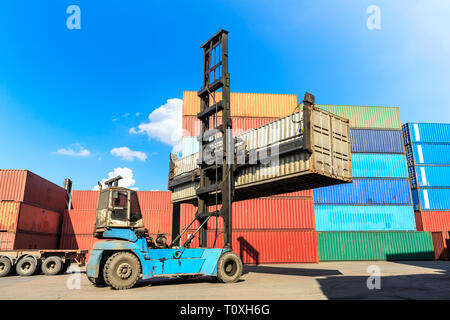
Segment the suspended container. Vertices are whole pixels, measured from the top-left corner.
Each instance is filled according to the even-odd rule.
[[[371,205],[404,205],[412,205],[411,193],[409,183],[407,179],[366,179],[354,178],[352,183],[315,189],[313,191],[315,204],[338,204]]]
[[[395,231],[391,232],[317,232],[318,242],[319,261],[332,261],[397,260],[434,260],[434,254],[433,243],[431,233],[411,231],[410,232]]]
[[[235,151],[238,156],[245,155],[252,159],[258,158],[263,160],[252,164],[247,160],[242,164],[238,163],[237,170],[234,175],[235,181],[235,201],[243,200],[310,189],[318,187],[350,182],[352,178],[349,129],[348,121],[315,107],[307,111],[303,120],[303,112],[298,112],[276,121],[252,130],[238,136],[235,145]],[[172,202],[197,202],[196,191],[199,186],[198,178],[197,153],[174,161],[170,164],[169,187],[172,191]],[[222,153],[221,141],[217,141],[212,144],[217,155]],[[263,157],[269,153],[274,155],[268,163],[264,162],[267,158]]]
[[[350,129],[351,141],[351,153],[395,153],[404,154],[404,148],[402,138],[402,134],[401,130],[388,130],[366,129]]]
[[[397,231],[416,230],[413,207],[409,205],[378,205],[368,206],[346,205],[320,205],[314,204],[316,231]]]

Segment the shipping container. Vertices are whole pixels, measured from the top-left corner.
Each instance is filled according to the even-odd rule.
[[[366,129],[370,128],[379,129],[392,129],[401,130],[400,116],[398,107],[385,107],[363,106],[335,105],[316,104],[315,106],[322,109],[350,120],[350,128],[359,128]]]
[[[408,162],[408,166],[419,165],[450,165],[450,144],[435,144],[429,143],[427,144],[423,143],[421,144],[417,144],[409,145],[405,146]]]
[[[402,126],[404,140],[404,144],[419,143],[450,143],[450,124],[446,123],[407,123]]]
[[[98,198],[98,191],[90,190],[74,190],[73,192],[72,190],[71,204],[71,208],[75,210],[95,210],[97,206]]]
[[[433,232],[438,231],[450,231],[450,211],[415,211],[416,226],[418,231],[429,231]]]
[[[450,189],[439,189],[423,188],[418,189],[412,189],[412,196],[415,210],[419,210],[438,211],[436,210],[450,211]]]
[[[260,117],[279,118],[290,114],[294,112],[297,105],[297,96],[294,94],[271,94],[243,93],[231,92],[230,96],[231,114],[232,117]],[[200,111],[200,100],[196,91],[183,91],[183,116],[196,116]],[[217,92],[214,99],[210,98],[210,105],[222,99],[221,92]]]
[[[392,232],[317,232],[318,242],[319,261],[336,261],[381,260],[434,260],[434,254],[433,243],[431,233],[411,231],[411,232],[394,231]]]
[[[311,112],[311,118],[307,121],[312,127],[304,131],[300,130],[300,122],[303,113],[297,113],[250,131],[239,136],[236,144],[238,152],[243,151],[249,154],[259,152],[264,153],[273,146],[279,146],[280,150],[289,143],[294,144],[289,147],[290,153],[285,153],[271,159],[270,164],[264,164],[260,162],[253,164],[246,163],[240,166],[234,175],[235,181],[235,201],[259,197],[311,189],[311,188],[343,183],[351,181],[350,144],[348,121],[314,107]],[[174,165],[169,174],[173,202],[195,202],[198,185],[198,180],[193,179],[193,173],[197,168],[197,160],[198,154],[194,154],[174,161]],[[309,153],[309,148],[305,148],[310,142],[314,145],[310,148],[314,151]],[[221,146],[218,142],[216,151],[220,154]],[[277,155],[277,150],[271,150]],[[281,147],[279,141],[283,141]],[[407,176],[405,165],[405,176]]]
[[[403,231],[416,230],[413,207],[406,205],[377,205],[369,206],[347,205],[314,205],[316,231],[394,231],[399,230]]]
[[[24,202],[41,207],[45,209],[61,212],[65,211],[66,203],[66,193],[65,189],[27,170],[6,170],[0,169],[0,201],[13,201]]]
[[[58,249],[58,235],[28,232],[0,232],[0,249],[3,250],[28,249]]]
[[[406,160],[404,154],[364,154],[362,153],[358,154],[356,153],[351,155],[353,178],[408,178],[408,174]]]
[[[350,129],[351,143],[351,152],[354,153],[404,153],[404,150],[402,138],[402,134],[401,130],[388,130],[366,129]]]
[[[11,201],[0,201],[0,230],[3,230],[11,232],[18,232],[22,231],[49,234],[60,234],[60,222],[62,217],[61,213],[45,209],[21,202]]]
[[[314,207],[312,199],[285,199],[272,197],[274,198],[263,198],[234,202],[232,206],[232,227],[234,230],[269,229],[315,229],[314,214]],[[197,207],[189,204],[181,204],[181,229],[185,229],[194,218]],[[216,218],[212,217],[208,223],[208,228],[216,228]],[[217,218],[217,227],[223,229],[223,218]],[[198,222],[194,222],[189,229],[198,228]],[[211,206],[209,211],[215,211],[217,207]]]
[[[446,188],[450,188],[450,166],[410,166],[408,168],[409,176],[412,188],[424,187],[439,188],[443,187]]]
[[[60,249],[67,250],[73,250],[77,249],[82,250],[88,250],[88,253],[86,255],[86,262],[89,258],[89,254],[92,249],[95,242],[102,241],[108,241],[106,240],[99,240],[93,237],[93,234],[80,234],[76,235],[72,234],[68,234],[66,235],[62,235],[60,241]]]
[[[355,178],[351,183],[315,189],[313,191],[315,204],[356,204],[379,205],[383,204],[400,205],[406,204],[411,205],[412,203],[410,187],[407,179],[367,179]]]
[[[251,231],[237,231],[233,232],[233,251],[239,255],[245,264],[286,263],[318,263],[316,232],[312,231],[298,230],[253,230]],[[216,231],[208,231],[208,244],[213,245],[216,238]],[[217,233],[216,249],[223,247],[223,234]],[[181,245],[187,240],[189,233],[185,233],[181,239]],[[198,237],[192,243],[191,247],[198,247]]]
[[[182,140],[182,157],[186,157],[196,153],[199,152],[199,142],[196,137],[183,137]]]
[[[435,260],[449,260],[450,256],[449,251],[449,243],[450,239],[448,231],[446,232],[432,232],[433,247],[434,247]]]
[[[261,126],[274,121],[280,117],[267,118],[247,117],[232,117],[232,132],[233,136],[238,135],[247,131]],[[183,119],[182,129],[182,133],[183,137],[196,137],[200,134],[201,130],[201,123],[199,119],[195,116],[184,116]],[[216,124],[214,117],[210,117],[210,123],[214,123],[214,128],[222,124],[222,118],[218,116]]]

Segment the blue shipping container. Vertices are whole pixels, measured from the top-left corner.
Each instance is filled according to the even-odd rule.
[[[402,132],[399,130],[386,130],[364,129],[350,129],[351,141],[351,152],[360,153],[404,153],[403,143],[402,138]]]
[[[391,206],[387,205],[381,206],[360,206],[338,205],[314,205],[316,228],[317,231],[399,231],[416,230],[416,227],[413,206]]]
[[[412,190],[412,194],[414,206],[414,210],[435,211],[440,211],[438,210],[446,211],[450,211],[450,189],[434,189],[422,188]]]
[[[407,168],[405,154],[373,154],[355,153],[351,155],[352,161],[352,171],[353,177],[374,178],[408,178]]]
[[[412,143],[425,143],[429,142],[434,143],[450,143],[450,124],[444,123],[407,123],[402,126],[404,141],[405,145]]]
[[[437,188],[446,187],[450,188],[450,166],[410,166],[408,169],[412,188],[425,187]]]
[[[409,183],[407,179],[359,179],[355,178],[352,183],[320,188],[313,190],[314,200],[314,204],[378,204],[394,204],[399,205],[403,204],[412,205],[411,193]]]
[[[425,164],[428,165],[450,165],[450,144],[442,144],[426,143],[421,144],[414,144],[406,146],[406,153],[408,160],[408,166]]]

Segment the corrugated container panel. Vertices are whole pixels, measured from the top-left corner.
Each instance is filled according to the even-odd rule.
[[[231,112],[231,117],[265,117],[276,118],[292,114],[297,106],[297,96],[294,94],[271,94],[243,93],[231,92],[230,98]],[[196,91],[183,91],[183,116],[196,116],[200,111],[200,100]],[[220,91],[215,94],[215,101],[219,101],[222,99]],[[210,105],[212,105],[214,100],[210,98]]]
[[[315,189],[313,190],[314,196],[314,202],[317,204],[367,204],[371,205],[390,204],[394,205],[405,204],[411,205],[412,203],[411,194],[408,179],[358,179],[354,178],[352,183]]]
[[[429,143],[427,144],[421,143],[423,144],[417,144],[409,145],[405,146],[408,162],[408,166],[417,165],[450,165],[450,144],[433,144]]]
[[[416,220],[417,230],[422,231],[433,231],[431,232],[440,231],[450,231],[450,211],[415,211],[415,216]]]
[[[433,143],[450,143],[450,124],[446,123],[407,123],[402,126],[404,136],[404,140],[405,144],[430,142]]]
[[[86,257],[86,261],[88,261],[90,252],[94,244],[99,241],[106,241],[104,240],[99,240],[94,238],[92,234],[79,234],[75,235],[71,234],[72,235],[62,235],[60,241],[60,249],[73,250],[88,250]]]
[[[3,230],[11,232],[17,232],[18,216],[20,209],[20,202],[12,201],[0,201],[0,230]]]
[[[13,232],[4,232],[0,231],[0,250],[12,250],[14,249],[15,233]]]
[[[394,129],[401,130],[400,116],[398,107],[385,107],[363,106],[335,105],[316,104],[315,106],[350,120],[350,127],[355,128],[359,128]]]
[[[171,234],[172,230],[172,212],[162,211],[152,211],[154,210],[149,211],[147,210],[142,212],[145,228],[147,228],[150,234]]]
[[[23,231],[50,234],[58,234],[60,231],[60,225],[61,213],[45,209],[24,203],[12,201],[0,201],[0,230],[5,230],[11,232],[18,232]]]
[[[9,246],[9,249],[54,249],[58,249],[58,236],[38,233],[24,232],[20,232],[16,233],[8,233],[8,241],[5,235],[0,233],[0,246],[3,247]],[[11,248],[11,243],[13,247]]]
[[[64,217],[62,227],[62,235],[73,234],[92,234],[94,230],[96,212],[94,208],[94,210],[78,210],[72,209],[64,213]]]
[[[265,198],[234,202],[232,206],[232,229],[304,229],[315,229],[314,214],[314,207],[312,199],[288,199]],[[181,229],[185,229],[195,216],[196,207],[188,204],[181,204]],[[216,221],[214,216],[208,222],[208,228],[216,228]],[[223,228],[223,219],[219,218],[217,222],[218,228]],[[198,227],[198,222],[194,222],[190,229]],[[209,211],[215,211],[215,206],[211,206]]]
[[[258,127],[266,124],[273,121],[277,120],[278,117],[270,118],[240,117],[232,117],[233,135],[234,136],[238,135],[247,131]],[[195,116],[183,116],[183,126],[182,137],[195,137],[199,135],[201,131],[201,123],[199,119]],[[218,117],[216,126],[222,124],[222,118]],[[210,117],[210,123],[214,123],[215,119],[212,117]]]
[[[360,177],[374,178],[407,178],[408,176],[407,166],[405,156],[402,154],[354,154],[351,155],[352,161],[352,171],[354,179]]]
[[[72,191],[71,208],[75,210],[96,210],[98,199],[98,191],[86,190],[80,190],[76,191]]]
[[[416,229],[413,207],[406,205],[397,205],[393,206],[387,205],[361,206],[353,205],[314,205],[315,219],[316,227],[317,231],[394,231],[399,230],[403,231]]]
[[[404,153],[404,150],[402,138],[402,134],[401,130],[387,130],[365,129],[350,129],[351,143],[351,153]]]
[[[269,198],[283,198],[287,197],[298,198],[312,198],[313,196],[313,190],[303,190],[301,191],[300,191],[288,193],[283,194],[275,195]]]
[[[449,232],[432,232],[432,236],[434,251],[436,261],[437,260],[449,260],[449,257],[450,259],[448,244],[449,246]]]
[[[141,211],[146,211],[151,210],[165,212],[171,212],[172,208],[171,202],[170,198],[171,198],[171,191],[137,191]]]
[[[445,187],[450,188],[450,166],[410,166],[408,169],[412,188],[423,187],[427,187],[436,188]]]
[[[422,210],[435,211],[437,210],[450,211],[450,189],[430,189],[422,188],[420,189],[413,189],[412,192],[413,201],[415,210]]]
[[[433,243],[431,233],[414,231],[408,232],[395,231],[393,232],[317,232],[318,242],[319,261],[341,261],[374,260],[433,260],[434,256]]]
[[[64,211],[66,203],[66,191],[61,187],[27,170],[0,170],[0,200],[5,200],[26,202],[47,209],[61,212]]]
[[[183,137],[182,140],[182,157],[186,157],[188,156],[196,153],[199,152],[199,143],[196,137]]]
[[[282,263],[318,263],[317,242],[316,232],[312,231],[294,230],[265,230],[263,231],[237,231],[233,233],[233,251],[239,255],[245,264]],[[215,231],[208,231],[208,243],[212,246],[216,235]],[[218,233],[216,248],[223,248],[223,234]],[[191,247],[198,247],[198,238],[196,237],[192,243]],[[181,244],[185,242],[189,234],[184,234],[181,240]]]

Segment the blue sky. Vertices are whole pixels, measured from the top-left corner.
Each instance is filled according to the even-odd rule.
[[[183,90],[199,90],[202,78],[202,52],[199,46],[220,28],[229,30],[231,89],[236,92],[293,93],[302,96],[306,90],[316,94],[316,103],[399,106],[402,122],[450,122],[450,58],[450,4],[446,1],[363,1],[359,0],[279,1],[94,1],[37,1],[5,0],[0,3],[0,168],[28,169],[58,184],[66,177],[72,178],[75,189],[92,189],[98,180],[105,178],[114,170],[127,176],[127,185],[142,190],[167,190],[168,155],[177,144],[173,134],[179,118],[179,100]],[[68,30],[66,8],[74,4],[81,8],[81,30]],[[369,15],[366,11],[371,4],[380,7],[381,30],[370,30],[365,26]]]

